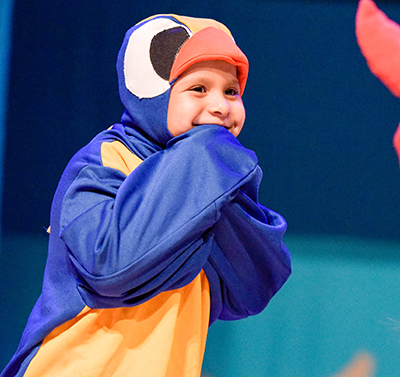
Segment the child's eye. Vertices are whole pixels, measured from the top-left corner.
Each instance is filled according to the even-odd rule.
[[[205,93],[205,88],[201,86],[194,86],[196,87],[192,87],[191,90],[195,92],[201,93]]]
[[[226,95],[230,96],[234,96],[238,94],[238,91],[236,89],[232,88],[228,89],[225,92]]]

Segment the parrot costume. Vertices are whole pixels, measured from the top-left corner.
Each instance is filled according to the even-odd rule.
[[[208,60],[224,60],[237,67],[242,92],[249,72],[247,58],[237,46],[227,28],[216,21],[172,15],[157,15],[142,21],[127,32],[117,59],[120,95],[125,108],[121,121],[98,135],[72,158],[61,177],[51,208],[49,247],[42,292],[30,315],[18,349],[1,376],[124,376],[200,376],[208,327],[218,319],[234,320],[260,313],[290,275],[290,256],[282,241],[286,228],[285,219],[258,203],[257,195],[262,174],[254,152],[244,148],[230,132],[218,125],[202,125],[174,138],[167,129],[167,113],[171,84],[193,63]]]
[[[376,5],[372,0],[361,0],[359,3],[356,16],[356,33],[357,41],[361,51],[367,62],[368,66],[373,74],[387,87],[394,96],[400,98],[400,26],[395,22],[389,19]],[[395,133],[393,140],[394,147],[397,153],[400,162],[400,124]]]

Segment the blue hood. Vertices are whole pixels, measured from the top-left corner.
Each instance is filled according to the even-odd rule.
[[[236,45],[229,30],[222,24],[214,20],[172,15],[155,15],[139,23],[128,30],[118,55],[117,66],[120,98],[125,108],[121,123],[139,132],[141,136],[161,148],[165,148],[166,144],[172,137],[167,126],[168,105],[170,96],[171,86],[183,71],[196,62],[207,60],[224,60],[237,66],[239,79],[243,91],[247,79],[248,65],[247,58]]]

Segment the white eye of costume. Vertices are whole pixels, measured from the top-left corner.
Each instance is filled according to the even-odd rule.
[[[169,89],[169,76],[172,65],[179,50],[183,44],[192,34],[190,30],[180,23],[176,22],[169,18],[154,18],[137,28],[131,35],[129,39],[124,58],[124,68],[125,84],[128,90],[139,98],[151,98],[160,95]]]

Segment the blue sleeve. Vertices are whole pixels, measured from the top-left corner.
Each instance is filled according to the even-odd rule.
[[[149,156],[127,177],[119,171],[96,164],[86,156],[84,163],[78,159],[76,163],[82,165],[76,178],[70,183],[63,200],[60,223],[60,235],[70,251],[70,258],[80,282],[79,289],[89,307],[108,307],[118,305],[133,305],[144,301],[163,291],[186,285],[202,270],[212,249],[212,234],[207,232],[221,217],[221,208],[235,197],[240,187],[250,180],[257,170],[257,160],[254,153],[246,149],[225,129],[215,126],[201,126],[171,140],[166,149]]]
[[[253,175],[252,179],[244,185],[232,201],[227,203],[222,207],[220,219],[216,223],[209,231],[213,236],[213,245],[205,271],[210,282],[212,304],[211,323],[217,319],[232,320],[243,318],[261,312],[291,274],[291,263],[289,253],[282,241],[286,228],[286,222],[280,215],[266,208],[257,202],[257,192],[262,173],[258,168],[258,174]]]

